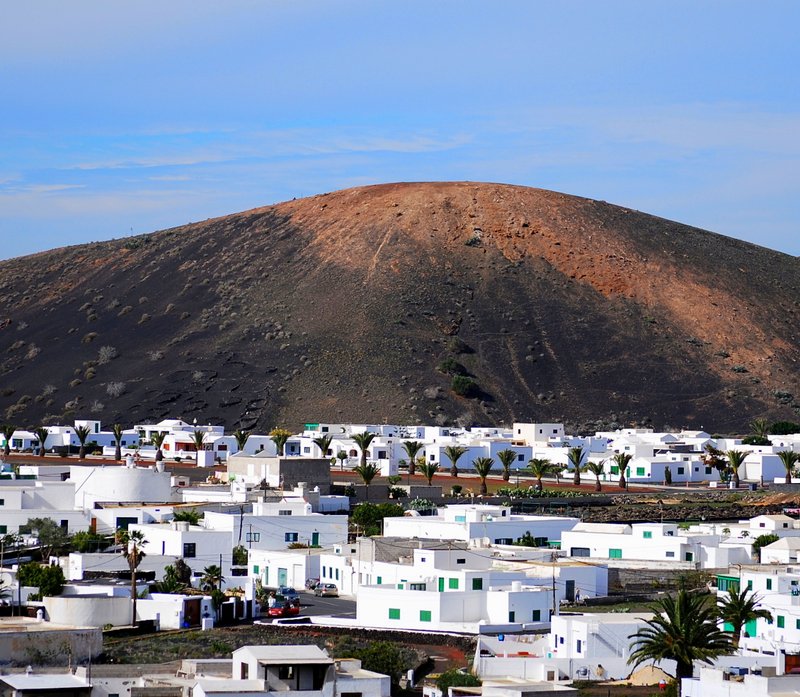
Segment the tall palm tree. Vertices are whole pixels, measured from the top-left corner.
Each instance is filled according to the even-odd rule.
[[[161,449],[167,434],[164,432],[154,432],[151,437],[151,442],[156,448],[156,452],[155,459],[156,463],[162,462],[164,458],[163,455],[162,449]]]
[[[409,476],[415,475],[416,461],[417,455],[424,446],[423,443],[416,441],[404,441],[402,444],[404,450],[408,456],[408,463],[409,471],[408,469]]]
[[[374,478],[379,474],[380,470],[378,464],[363,462],[353,468],[353,471],[360,476],[366,487],[366,498],[369,499],[369,487]]]
[[[794,467],[800,460],[800,453],[789,450],[777,452],[777,454],[786,471],[785,482],[787,484],[791,484],[792,470],[793,472]]]
[[[145,555],[142,547],[147,543],[142,532],[137,530],[133,531],[118,529],[115,536],[116,542],[121,548],[121,552],[127,561],[131,575],[131,586],[132,614],[131,625],[136,626],[137,577],[136,571]]]
[[[510,478],[510,470],[511,466],[517,459],[517,452],[509,448],[500,451],[496,453],[496,456],[500,462],[502,467],[502,477],[503,481],[508,482]]]
[[[469,450],[465,447],[454,445],[444,447],[444,453],[451,462],[450,475],[457,478],[459,472],[457,464],[458,460]]]
[[[573,484],[577,486],[581,484],[581,465],[584,455],[584,451],[581,446],[569,448],[567,455],[568,464],[573,466],[574,470],[573,480]]]
[[[594,474],[596,478],[595,491],[599,492],[603,489],[600,481],[600,477],[604,472],[604,468],[606,460],[604,459],[597,462],[589,461],[586,466],[587,470],[593,474]]]
[[[666,596],[651,607],[654,617],[646,621],[646,625],[630,636],[632,649],[628,663],[635,667],[648,661],[676,660],[676,679],[680,680],[693,675],[693,662],[698,660],[711,664],[714,658],[732,653],[733,647],[727,634],[718,627],[716,609],[708,604],[705,596],[680,590],[675,597]]]
[[[619,479],[618,484],[620,488],[626,488],[626,480],[625,473],[629,464],[632,459],[632,455],[627,453],[622,452],[616,454],[611,458],[612,460],[618,468],[619,472]]]
[[[542,477],[550,475],[553,471],[553,464],[549,459],[543,458],[533,458],[528,461],[527,468],[530,473],[536,478],[538,488],[542,490]]]
[[[480,495],[486,495],[488,492],[488,488],[486,483],[486,479],[494,465],[494,460],[489,457],[480,457],[473,460],[472,465],[479,478],[481,483],[480,490]]]
[[[10,453],[11,444],[11,440],[16,429],[14,425],[7,423],[0,426],[0,431],[4,438],[4,455],[7,457]]]
[[[728,590],[728,594],[717,599],[719,616],[726,624],[731,625],[731,642],[734,648],[738,648],[742,630],[747,623],[760,618],[772,621],[772,614],[767,610],[758,606],[762,598],[745,587],[741,592],[731,585]]]
[[[237,446],[238,452],[242,452],[244,449],[248,439],[250,435],[250,431],[242,429],[237,429],[239,430],[234,431],[233,436],[235,439]]]
[[[195,447],[196,455],[196,465],[200,467],[200,453],[204,451],[205,447],[205,442],[206,432],[202,430],[196,429],[192,432],[191,439]]]
[[[345,460],[347,460],[348,456],[346,451],[342,450],[338,451],[336,456],[338,459],[340,463],[340,469],[344,470],[343,469]]]
[[[739,469],[749,453],[733,449],[725,452],[725,455],[729,461],[729,465],[732,471],[732,480],[735,488],[739,488],[740,482]]]
[[[79,441],[80,446],[78,456],[79,459],[84,459],[86,452],[86,441],[88,437],[91,433],[91,429],[87,426],[77,426],[75,429],[75,434]]]
[[[271,439],[275,444],[277,448],[277,454],[280,458],[285,455],[284,449],[287,441],[291,437],[292,433],[286,429],[280,428],[274,428],[269,434]]]
[[[46,452],[45,448],[45,444],[46,440],[49,435],[49,431],[45,426],[35,428],[33,432],[37,439],[39,444],[39,456],[44,457]]]
[[[333,437],[331,434],[326,434],[313,439],[313,442],[319,447],[323,457],[327,457]]]
[[[439,464],[434,462],[428,462],[424,461],[419,463],[419,468],[420,472],[427,480],[429,486],[431,486],[433,477],[439,469]]]
[[[122,459],[121,454],[121,442],[123,434],[123,426],[118,423],[114,423],[111,430],[115,443],[115,454],[114,459],[119,462]]]
[[[217,565],[209,565],[204,568],[200,581],[202,590],[209,592],[216,590],[221,590],[221,586],[225,581],[221,568]]]
[[[351,434],[351,438],[358,446],[361,452],[360,459],[360,467],[365,468],[367,464],[367,454],[369,446],[376,436],[376,434],[366,431],[362,433]]]

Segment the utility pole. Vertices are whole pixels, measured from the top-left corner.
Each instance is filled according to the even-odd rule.
[[[556,577],[555,573],[556,555],[554,551],[551,555],[552,569],[552,600],[553,608],[552,615],[558,615],[558,607],[556,597]]]

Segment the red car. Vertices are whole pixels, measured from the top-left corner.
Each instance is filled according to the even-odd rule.
[[[284,603],[282,604],[278,604],[268,609],[268,616],[273,617],[287,617],[300,615],[300,606],[289,603]]]

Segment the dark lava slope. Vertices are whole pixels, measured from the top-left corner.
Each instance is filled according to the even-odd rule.
[[[740,430],[755,416],[796,419],[800,404],[799,357],[800,269],[796,258],[729,238],[601,202],[531,188],[476,183],[418,183],[363,187],[289,202],[133,238],[55,250],[0,263],[0,418],[24,427],[89,417],[126,424],[169,417],[264,429],[278,424],[294,428],[306,421],[496,423],[518,420],[562,420],[585,427],[614,422]],[[456,396],[441,363],[467,372],[477,385],[475,397]]]

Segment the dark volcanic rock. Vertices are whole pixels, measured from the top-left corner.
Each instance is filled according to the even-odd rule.
[[[742,430],[751,417],[795,418],[800,407],[797,346],[800,279],[797,258],[605,203],[535,189],[491,184],[431,183],[364,187],[290,202],[147,235],[56,250],[0,263],[0,418],[23,426],[90,416],[129,424],[170,414],[264,429],[279,424],[295,428],[307,421],[402,422],[481,423],[562,419],[589,428],[613,422]],[[462,397],[451,390],[453,363],[469,376]]]

